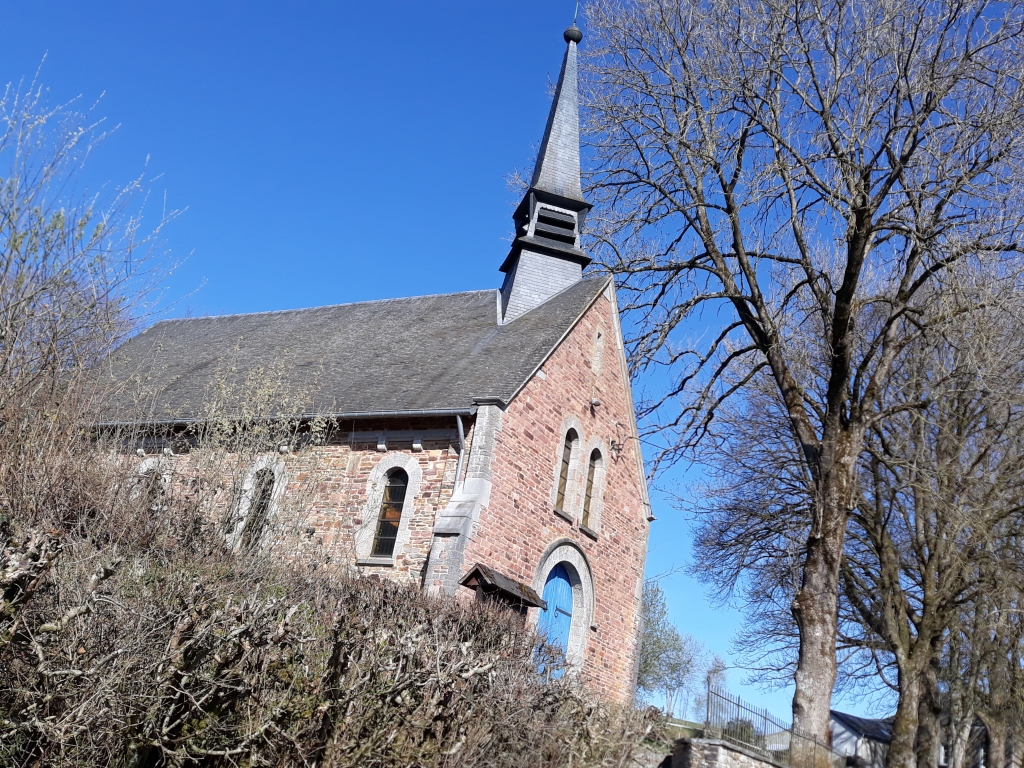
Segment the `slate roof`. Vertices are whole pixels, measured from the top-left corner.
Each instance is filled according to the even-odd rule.
[[[470,412],[476,398],[496,398],[508,403],[608,283],[608,277],[581,280],[507,325],[498,325],[498,291],[490,290],[355,303],[296,310],[160,321],[121,346],[100,366],[99,375],[105,385],[115,385],[101,420],[105,423],[146,422],[185,422],[205,418],[207,405],[217,399],[219,417],[239,416],[252,396],[253,375],[274,383],[269,397],[286,413],[328,414],[351,417],[400,412]]]
[[[882,743],[890,743],[892,736],[892,727],[894,718],[874,719],[858,717],[834,710],[830,710],[831,717],[838,721],[857,734]]]
[[[531,187],[575,200],[583,201],[581,187],[577,60],[577,43],[566,37],[567,47],[531,182]]]

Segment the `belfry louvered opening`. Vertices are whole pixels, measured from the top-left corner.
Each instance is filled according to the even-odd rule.
[[[537,212],[537,219],[534,230],[534,235],[570,245],[575,245],[577,237],[577,217],[571,213],[556,210],[541,206]]]

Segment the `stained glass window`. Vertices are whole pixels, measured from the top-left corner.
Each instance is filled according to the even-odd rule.
[[[389,557],[393,556],[396,541],[408,484],[408,475],[402,470],[398,469],[393,471],[388,475],[384,491],[376,534],[373,545],[372,556],[379,557]]]

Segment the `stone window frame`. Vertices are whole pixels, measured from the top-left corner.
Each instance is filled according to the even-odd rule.
[[[553,511],[571,522],[575,523],[582,508],[582,494],[585,489],[580,484],[586,481],[581,475],[580,467],[583,453],[583,446],[587,444],[587,439],[580,420],[577,416],[571,414],[563,420],[555,453],[553,479],[550,495],[550,507]],[[577,433],[577,441],[571,455],[564,503],[561,510],[557,509],[558,491],[562,464],[565,439],[570,429]]]
[[[367,497],[361,517],[363,522],[356,531],[354,545],[357,565],[370,566],[374,565],[389,566],[403,553],[409,542],[409,526],[415,510],[415,501],[420,489],[422,478],[422,470],[418,459],[410,453],[390,452],[382,455],[367,477]],[[391,557],[376,557],[371,554],[379,520],[387,475],[394,469],[403,469],[409,478],[394,549]]]
[[[573,595],[573,610],[565,659],[567,671],[578,673],[583,668],[588,637],[591,630],[595,629],[596,601],[593,574],[588,558],[577,542],[567,538],[560,538],[548,545],[540,559],[533,583],[534,591],[542,595],[549,574],[559,564],[564,566],[569,576]],[[536,628],[540,613],[537,609],[532,620],[532,626]]]
[[[582,480],[583,484],[578,517],[580,529],[595,536],[600,533],[607,479],[609,456],[608,449],[602,438],[594,437],[587,443],[582,455],[586,459],[582,470],[583,476]],[[587,525],[583,525],[583,507],[586,489],[585,487],[591,456],[596,449],[600,454],[601,462],[595,473],[591,499],[590,519]]]
[[[252,502],[256,476],[259,471],[269,469],[274,473],[274,482],[264,529],[261,533],[258,545],[262,546],[268,537],[272,526],[271,521],[277,517],[286,488],[286,472],[284,462],[273,454],[267,454],[257,458],[246,472],[238,500],[234,506],[230,530],[225,535],[227,546],[231,552],[238,552],[242,544],[244,527],[248,518],[249,508]]]
[[[154,470],[158,472],[160,476],[160,482],[163,493],[167,493],[170,487],[173,473],[173,468],[170,461],[165,456],[148,456],[139,463],[136,474],[140,480]],[[132,489],[130,496],[133,499],[138,499],[142,493],[142,486],[141,484]]]

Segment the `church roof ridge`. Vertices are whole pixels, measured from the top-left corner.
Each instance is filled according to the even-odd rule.
[[[146,330],[163,323],[193,321],[246,317],[326,310],[358,305],[379,304],[389,302],[412,301],[422,299],[431,299],[443,297],[477,294],[497,294],[499,289],[489,288],[471,290],[418,295],[414,296],[396,297],[347,302],[274,310],[264,310],[252,312],[242,312],[188,317],[166,318],[159,320]]]

